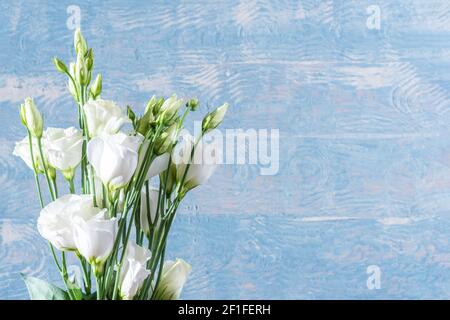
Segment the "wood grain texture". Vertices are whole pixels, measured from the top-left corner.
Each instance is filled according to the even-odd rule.
[[[222,165],[208,183],[192,192],[181,209],[170,243],[170,257],[179,256],[193,264],[193,273],[184,293],[183,298],[448,298],[450,294],[450,111],[450,3],[445,0],[280,1],[258,0],[226,1],[99,1],[77,1],[81,14],[81,29],[95,52],[95,70],[103,74],[103,97],[142,110],[151,94],[167,96],[175,92],[184,97],[198,96],[205,112],[227,100],[232,105],[223,128],[280,129],[280,170],[276,176],[260,176],[259,165]],[[61,77],[54,69],[50,58],[73,59],[72,32],[67,27],[69,1],[5,1],[0,2],[0,181],[3,191],[0,196],[0,298],[26,298],[25,287],[19,278],[19,272],[59,281],[44,241],[38,236],[35,224],[39,212],[31,174],[21,160],[12,156],[13,144],[25,134],[18,117],[18,105],[25,96],[34,96],[48,126],[76,126],[76,109]],[[381,290],[368,290],[366,267],[376,264],[381,270]],[[380,11],[380,29],[369,28],[373,8]]]

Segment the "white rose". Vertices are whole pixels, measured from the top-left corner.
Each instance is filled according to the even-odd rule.
[[[103,133],[110,134],[114,134],[118,132],[122,126],[126,123],[130,123],[130,121],[120,108],[112,101],[99,99],[94,100],[89,100],[83,107],[86,118],[89,135],[91,138],[99,135]]]
[[[123,300],[131,300],[136,294],[144,282],[146,278],[150,275],[150,271],[146,269],[146,265],[151,256],[150,250],[147,249],[138,245],[132,241],[128,241],[123,265],[120,272],[120,293]]]
[[[88,262],[97,266],[101,265],[110,256],[117,235],[118,223],[116,218],[108,219],[106,217],[107,209],[103,209],[96,215],[90,219],[86,220],[78,216],[73,218],[73,226],[74,240],[76,247],[80,254],[86,258]]]
[[[142,136],[129,136],[121,132],[113,135],[104,135],[96,137],[89,141],[87,148],[87,158],[94,168],[97,175],[106,186],[117,189],[126,185],[132,177],[136,169],[138,162],[138,153],[139,147],[142,141]]]
[[[181,293],[183,287],[192,269],[191,265],[181,259],[176,259],[176,261],[167,261],[164,263],[160,281],[156,290],[155,295],[155,299],[160,300],[174,300],[178,299]]]
[[[30,149],[29,138],[25,137],[24,139],[15,143],[15,147],[13,151],[13,155],[20,157],[26,164],[30,169],[35,170],[31,156]],[[44,173],[43,163],[40,154],[37,141],[33,136],[32,141],[33,156],[37,173]],[[44,151],[43,149],[44,157],[46,157],[45,149]],[[45,158],[46,162],[47,164],[47,160]]]
[[[72,250],[76,249],[73,231],[73,218],[78,217],[84,219],[89,219],[99,213],[100,209],[93,206],[92,196],[88,195],[79,195],[69,194],[61,197],[50,203],[41,210],[37,223],[38,230],[42,237],[43,237],[49,241],[59,250]]]
[[[47,128],[42,136],[47,153],[49,163],[55,168],[62,171],[65,177],[69,180],[73,178],[74,170],[81,161],[82,153],[83,136],[81,131],[73,127],[65,129],[55,128]]]
[[[145,186],[144,186],[141,192],[140,215],[140,226],[142,231],[147,235],[149,235],[150,225],[148,217],[150,216],[151,222],[155,221],[158,202],[159,190],[153,187],[149,187],[149,192],[148,196],[150,201],[147,207],[147,194]],[[157,226],[161,223],[159,218]],[[150,212],[147,211],[149,207]]]

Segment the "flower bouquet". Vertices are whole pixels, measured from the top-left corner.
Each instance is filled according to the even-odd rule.
[[[195,137],[183,133],[183,124],[189,112],[196,110],[199,104],[197,99],[191,99],[186,102],[174,95],[166,99],[153,96],[148,102],[142,116],[137,115],[128,105],[126,113],[112,101],[101,99],[102,77],[99,73],[92,82],[94,59],[93,50],[89,48],[79,29],[74,35],[76,61],[68,66],[57,58],[53,59],[56,69],[68,78],[68,89],[75,101],[78,111],[78,128],[43,128],[43,117],[30,97],[20,107],[20,118],[28,133],[24,139],[16,143],[14,155],[21,157],[33,171],[41,210],[37,223],[38,231],[47,241],[55,263],[65,285],[62,289],[34,277],[23,276],[32,299],[115,300],[177,299],[192,267],[183,260],[165,261],[165,254],[168,235],[179,205],[188,192],[208,179],[213,172],[218,158],[217,144],[206,142],[205,138],[221,123],[228,108],[227,103],[203,117],[200,133]],[[67,258],[70,253],[78,258],[83,280],[78,281],[68,273]],[[56,178],[59,171],[67,183],[68,194],[62,195]],[[46,185],[51,202],[45,205],[42,185]]]

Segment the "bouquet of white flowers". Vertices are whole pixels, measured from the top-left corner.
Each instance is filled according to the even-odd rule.
[[[24,139],[16,143],[14,154],[22,158],[33,171],[41,209],[37,224],[39,233],[47,240],[56,265],[66,286],[64,290],[37,278],[24,276],[31,299],[125,299],[177,299],[192,267],[183,260],[165,261],[167,238],[178,207],[188,191],[205,182],[213,173],[218,157],[214,156],[217,145],[204,143],[205,136],[221,123],[228,108],[226,103],[203,118],[200,134],[195,137],[179,134],[187,115],[198,107],[198,99],[191,99],[186,102],[174,95],[167,99],[153,97],[148,101],[143,116],[136,115],[130,107],[124,112],[112,101],[101,99],[102,79],[100,73],[91,84],[94,61],[93,50],[89,47],[78,29],[73,37],[77,61],[68,66],[56,57],[53,61],[58,71],[67,76],[69,90],[77,105],[79,129],[72,127],[66,129],[54,128],[43,129],[43,117],[30,97],[20,107],[20,116],[28,134]],[[82,284],[68,274],[66,255],[71,253],[78,258],[83,275]],[[56,175],[59,170],[68,185],[69,195],[59,195]],[[44,176],[51,202],[45,206],[42,194],[40,176]],[[80,172],[79,183],[74,183],[78,167]],[[126,123],[130,129],[128,133],[121,131]]]

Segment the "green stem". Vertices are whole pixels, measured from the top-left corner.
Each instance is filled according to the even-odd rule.
[[[97,290],[97,300],[102,300],[102,291],[100,281],[100,276],[95,275],[95,279]]]
[[[75,190],[73,178],[69,180],[67,180],[69,185],[69,190],[71,194],[75,194]]]
[[[48,240],[48,244],[50,248],[54,261],[60,273],[62,272],[62,269],[56,256],[56,254],[53,246]]]
[[[163,265],[164,263],[166,246],[164,245],[159,263],[159,268],[158,273],[154,287],[154,289],[151,296],[151,299],[153,299],[157,288],[159,284],[161,277],[163,269]]]
[[[39,181],[38,175],[35,171],[34,173],[35,181],[37,191],[40,204],[40,207],[43,208],[44,206],[42,196],[42,194]]]
[[[61,265],[62,269],[61,273],[64,283],[66,284],[67,292],[71,300],[73,300],[75,299],[72,293],[71,292],[70,287],[68,284],[69,281],[68,276],[67,269],[65,252],[64,251],[60,254],[62,255],[62,263]]]
[[[55,198],[58,198],[58,190],[56,181],[56,177],[54,178],[52,178],[52,183],[54,192]]]
[[[86,294],[89,295],[91,294],[91,280],[90,273],[87,269],[86,264],[86,262],[83,256],[77,252],[76,253],[82,267],[84,278],[84,286]]]
[[[44,171],[44,172],[47,182],[50,194],[53,201],[56,199],[55,194],[52,188],[52,183],[47,170],[47,166],[44,159],[44,154],[43,154],[41,138],[38,138],[37,141],[41,159]]]
[[[121,256],[119,261],[115,280],[113,290],[113,300],[117,299],[116,298],[118,287],[119,280],[121,267],[122,267],[123,260],[125,255],[129,237],[131,233],[132,221],[136,212],[136,206],[135,208],[134,206],[132,215],[130,218],[130,222],[128,226],[124,240],[124,244],[122,250]]]

